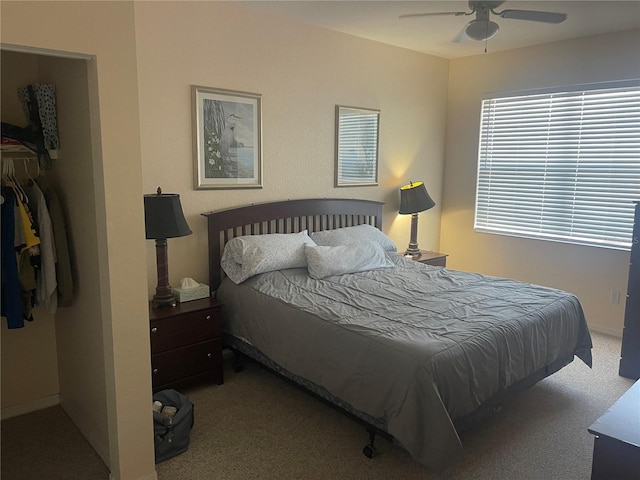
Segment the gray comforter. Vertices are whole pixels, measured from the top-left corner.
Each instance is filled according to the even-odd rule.
[[[218,291],[218,297],[226,306],[225,329],[232,335],[245,339],[281,367],[322,387],[354,408],[376,418],[385,419],[388,431],[419,461],[437,471],[450,465],[463,450],[452,421],[474,412],[485,401],[517,382],[565,357],[576,355],[591,366],[591,339],[580,303],[573,295],[555,289],[499,278],[429,266],[393,255],[397,267],[313,280],[304,269],[290,269],[258,275],[237,286],[226,280]]]

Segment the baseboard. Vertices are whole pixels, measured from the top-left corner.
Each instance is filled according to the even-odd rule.
[[[622,338],[622,331],[596,325],[589,325],[589,329],[592,331],[612,336],[619,338]]]
[[[60,404],[60,397],[59,393],[25,403],[4,408],[3,407],[0,413],[0,418],[3,420],[47,408]]]

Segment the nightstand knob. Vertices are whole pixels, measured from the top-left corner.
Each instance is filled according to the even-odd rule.
[[[156,333],[157,331],[157,327],[153,327],[151,330],[152,333]]]
[[[153,373],[155,376],[158,372],[158,369],[156,368],[153,369]]]
[[[210,320],[211,319],[211,315],[207,315],[206,318],[206,320]]]
[[[210,353],[208,353],[207,356],[208,358],[212,358],[212,354]]]

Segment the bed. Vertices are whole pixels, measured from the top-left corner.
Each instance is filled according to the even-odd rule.
[[[591,367],[591,339],[580,302],[572,294],[546,287],[422,264],[396,253],[394,244],[382,232],[382,202],[354,199],[303,199],[252,205],[202,214],[208,218],[210,288],[224,306],[224,344],[236,352],[254,359],[366,424],[370,437],[363,453],[373,457],[375,434],[382,433],[405,448],[413,458],[436,472],[452,466],[464,451],[458,433],[496,409],[516,392],[522,391],[571,362],[575,355]]]

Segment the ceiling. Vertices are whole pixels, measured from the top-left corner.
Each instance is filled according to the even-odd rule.
[[[475,16],[452,16],[419,17],[399,19],[402,14],[433,12],[469,11],[468,2],[455,0],[443,1],[397,1],[389,0],[367,1],[268,0],[264,1],[240,1],[243,6],[280,16],[299,22],[329,29],[412,50],[447,58],[455,58],[483,54],[485,49],[485,42],[472,40],[462,34],[464,27]],[[497,35],[487,41],[486,48],[489,53],[562,40],[618,31],[640,28],[640,0],[628,1],[541,1],[511,0],[496,8],[498,12],[507,9],[538,10],[567,13],[567,20],[559,24],[551,24],[502,18],[492,15],[492,20],[500,25]]]

